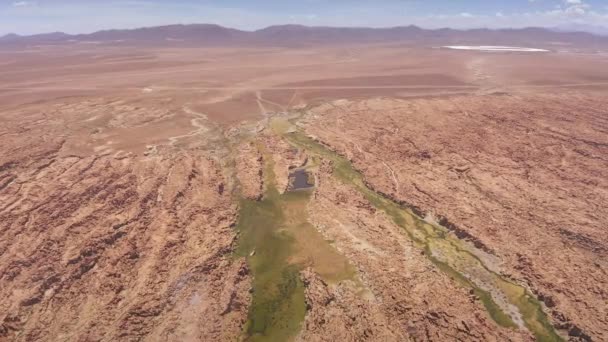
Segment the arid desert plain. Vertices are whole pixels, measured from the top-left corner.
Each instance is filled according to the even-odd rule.
[[[446,48],[441,45],[392,43],[214,46],[133,46],[85,43],[0,48],[0,341],[405,341],[607,341],[608,332],[608,47],[591,50],[541,46],[544,51],[486,51]]]

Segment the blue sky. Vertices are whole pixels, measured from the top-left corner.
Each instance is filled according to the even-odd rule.
[[[608,26],[608,0],[505,0],[501,1],[483,0],[259,0],[175,0],[171,1],[151,0],[0,0],[0,35],[12,32],[24,34],[58,31],[73,33],[82,33],[111,28],[130,28],[178,23],[213,23],[243,29],[255,29],[277,24],[295,23],[309,25],[350,26],[364,26],[381,27],[413,24],[428,28],[449,27],[455,28],[544,26],[549,27],[573,23]]]

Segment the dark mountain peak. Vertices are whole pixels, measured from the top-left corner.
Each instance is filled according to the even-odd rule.
[[[0,42],[14,44],[35,42],[40,43],[54,43],[65,40],[69,37],[71,37],[67,34],[62,32],[50,32],[52,33],[34,34],[36,35],[22,36],[14,33],[10,33],[4,36],[0,37]]]
[[[17,39],[21,37],[20,35],[13,33],[9,33],[5,35],[0,37],[1,40],[4,40]]]
[[[109,41],[118,41],[122,40],[131,41],[158,42],[174,40],[204,42],[211,43],[219,43],[224,41],[229,43],[239,39],[247,34],[246,32],[224,27],[214,24],[177,24],[161,26],[139,28],[133,29],[111,30],[99,31],[91,34],[74,36],[78,40]]]
[[[587,24],[572,23],[568,24],[562,25],[552,28],[553,31],[560,32],[583,32],[590,33],[598,35],[608,36],[608,26],[591,25]]]
[[[313,29],[312,28],[312,27],[296,24],[286,24],[282,25],[275,25],[260,29],[254,32],[267,32],[286,31],[298,31],[303,30],[301,31]]]
[[[52,33],[48,33],[38,34],[30,37],[40,38],[41,39],[58,40],[66,38],[71,36],[63,32],[50,32]]]
[[[14,33],[10,33],[0,37],[0,42],[4,43],[8,43],[18,41],[22,38],[21,36]]]
[[[409,25],[407,26],[402,26],[392,28],[395,29],[406,31],[414,31],[418,32],[423,31],[425,30],[415,25]]]

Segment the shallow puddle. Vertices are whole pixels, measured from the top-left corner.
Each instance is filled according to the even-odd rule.
[[[311,175],[304,168],[300,168],[292,171],[289,176],[289,184],[288,191],[295,191],[307,189],[311,189],[314,185],[314,181],[311,180]]]
[[[247,258],[253,277],[253,286],[252,301],[245,333],[248,341],[287,341],[296,336],[305,317],[306,309],[304,289],[300,276],[300,271],[309,265],[326,281],[331,283],[355,278],[355,271],[346,258],[337,252],[308,221],[307,212],[307,205],[311,194],[311,190],[288,192],[282,195],[277,191],[271,156],[265,155],[265,195],[262,201],[241,200],[240,213],[237,228],[240,234],[237,255]]]
[[[508,327],[524,327],[534,334],[538,341],[563,341],[550,324],[540,302],[523,287],[503,278],[488,268],[479,257],[483,252],[477,250],[470,244],[458,239],[444,227],[427,222],[415,214],[411,209],[403,207],[368,188],[363,181],[362,175],[352,167],[349,161],[326,148],[300,132],[291,132],[284,135],[291,143],[312,153],[333,161],[334,165],[334,175],[343,182],[354,187],[361,193],[377,208],[384,211],[398,226],[402,227],[417,246],[425,250],[425,254],[440,269],[456,280],[462,285],[472,289],[482,302],[492,318],[500,325]]]

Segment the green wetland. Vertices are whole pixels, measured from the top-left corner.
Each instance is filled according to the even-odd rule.
[[[300,278],[300,272],[306,267],[311,267],[327,282],[332,283],[347,279],[355,280],[355,270],[342,255],[337,252],[308,221],[306,208],[312,191],[307,188],[281,194],[277,189],[271,156],[266,156],[265,179],[266,190],[262,201],[242,200],[240,204],[240,213],[237,228],[240,234],[237,255],[247,258],[254,277],[253,284],[253,298],[245,333],[247,341],[283,341],[290,340],[299,332],[306,313],[304,286]]]

